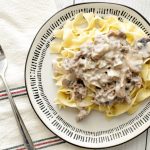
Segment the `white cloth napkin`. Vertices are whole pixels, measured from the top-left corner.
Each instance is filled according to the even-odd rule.
[[[36,115],[33,110],[29,102],[26,92],[24,81],[24,67],[27,54],[32,41],[37,32],[44,22],[53,14],[59,9],[67,5],[72,4],[72,1],[66,3],[66,0],[56,0],[58,1],[50,0],[10,0],[8,1],[4,0],[0,0],[0,43],[4,50],[8,61],[8,66],[6,74],[6,79],[9,86],[12,90],[11,90],[20,113],[32,138],[35,143],[36,148],[49,149],[55,149],[55,150],[64,148],[65,150],[74,149],[73,147],[66,143],[64,141],[53,134],[47,129]],[[0,79],[0,149],[14,149],[23,150],[23,144],[22,139],[20,134],[11,108],[8,100],[7,95],[4,90],[4,87]]]

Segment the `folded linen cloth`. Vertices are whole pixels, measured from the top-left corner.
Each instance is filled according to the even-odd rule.
[[[68,2],[66,0],[60,1],[62,0],[57,0],[57,2],[53,0],[35,0],[37,1],[31,0],[10,0],[8,1],[4,0],[0,0],[0,42],[5,52],[8,62],[8,66],[6,74],[6,79],[14,98],[20,113],[32,138],[35,143],[36,148],[42,148],[60,144],[65,142],[64,141],[50,132],[41,122],[34,112],[31,106],[26,94],[26,90],[24,80],[24,70],[26,58],[29,49],[32,41],[33,41],[34,37],[39,29],[44,23],[47,19],[51,17],[55,12],[64,7],[72,4],[72,1]],[[23,149],[23,142],[20,134],[9,103],[6,92],[3,85],[0,79],[0,149]]]

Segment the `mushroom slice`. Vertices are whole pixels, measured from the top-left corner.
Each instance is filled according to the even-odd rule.
[[[131,70],[136,73],[139,73],[141,69],[143,62],[143,60],[142,56],[141,56],[137,54],[127,54],[125,57],[126,63]]]
[[[116,58],[113,66],[115,67],[113,68],[120,69],[122,67],[123,63],[123,62],[120,58]]]
[[[115,79],[120,77],[120,72],[116,70],[111,69],[107,71],[107,73],[108,77],[112,78],[116,78]]]
[[[62,81],[62,85],[67,88],[71,88],[72,87],[74,82],[75,82],[76,77],[74,73],[69,74],[66,78],[65,77]]]
[[[103,44],[98,44],[94,46],[94,50],[92,52],[91,56],[93,60],[97,60],[101,57],[106,53],[109,51],[109,46],[110,45],[106,44],[101,45]]]
[[[143,38],[138,41],[138,42],[142,43],[145,47],[147,43],[150,42],[150,38]]]

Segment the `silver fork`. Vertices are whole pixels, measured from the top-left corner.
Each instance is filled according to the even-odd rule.
[[[5,86],[8,97],[13,111],[18,127],[21,134],[24,142],[24,146],[29,150],[35,150],[33,143],[30,136],[22,119],[17,108],[12,96],[6,82],[5,77],[5,72],[7,68],[7,60],[5,56],[4,52],[0,44],[0,76]]]

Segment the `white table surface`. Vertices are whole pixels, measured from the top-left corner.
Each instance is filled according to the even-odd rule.
[[[84,149],[69,144],[60,139],[51,133],[42,123],[36,115],[31,107],[27,97],[24,85],[23,77],[18,79],[14,78],[9,78],[13,70],[11,70],[6,77],[10,83],[9,85],[12,90],[12,92],[22,90],[21,94],[14,93],[16,103],[22,116],[24,121],[35,144],[41,142],[42,140],[45,145],[39,144],[38,148],[46,150],[77,150]],[[19,149],[16,145],[22,144],[22,140],[17,128],[16,123],[6,96],[0,99],[0,149]],[[16,46],[16,49],[22,48],[25,52],[25,57],[22,59],[25,59],[29,47],[31,43],[33,38],[40,27],[52,14],[68,5],[84,2],[92,2],[89,0],[44,0],[42,1],[47,2],[45,8],[44,12],[41,11],[42,15],[42,19],[37,23],[36,22],[33,26],[29,26],[28,31],[22,30],[22,36],[26,36],[31,38],[28,38],[28,43],[26,47]],[[112,148],[108,148],[104,150],[150,150],[150,128],[134,139],[124,144]],[[103,0],[101,2],[114,2],[127,5],[137,10],[146,17],[149,22],[150,20],[150,0]],[[7,11],[3,7],[1,3],[5,1],[6,7],[7,9],[7,4],[13,6],[15,1],[15,4],[25,2],[25,0],[9,0],[9,1],[4,0],[0,0],[0,36],[1,38],[1,33],[3,29],[1,25],[1,16],[3,16],[3,12]],[[4,45],[4,48],[9,49],[9,51],[6,51],[9,59],[9,53],[12,53],[13,45],[5,46],[5,45],[6,39],[0,38],[0,43]],[[29,12],[20,14],[20,17],[26,18],[29,17]],[[1,91],[3,88],[2,84],[0,83],[0,93],[5,94],[5,92]],[[50,139],[55,139],[56,143],[53,140],[53,144],[46,142]],[[29,35],[32,30],[35,32],[30,36]],[[17,64],[22,67],[23,72],[23,64]],[[7,17],[3,19],[7,22]],[[13,40],[8,38],[8,42]],[[13,11],[17,11],[18,7]],[[47,8],[51,11],[46,11]],[[100,0],[96,0],[99,2],[102,0]],[[11,65],[10,68],[14,68]],[[38,2],[42,0],[37,0]],[[9,18],[11,21],[11,16]],[[9,29],[10,31],[14,29]],[[4,35],[6,33],[3,31]],[[21,23],[20,28],[21,31]],[[32,2],[35,1],[31,0]],[[15,26],[15,21],[14,24]]]

